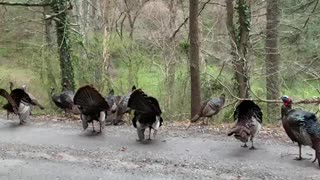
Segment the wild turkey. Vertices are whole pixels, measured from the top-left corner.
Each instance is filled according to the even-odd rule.
[[[108,104],[110,108],[107,112],[106,122],[109,122],[105,124],[106,126],[109,125],[114,124],[116,119],[115,117],[115,113],[117,109],[117,107],[121,99],[121,96],[116,96],[114,95],[114,91],[112,88],[109,92],[108,96],[105,98],[108,103]]]
[[[214,98],[210,100],[205,100],[207,101],[203,102],[200,108],[199,113],[194,116],[191,120],[192,124],[193,123],[197,121],[204,116],[205,120],[203,120],[203,124],[209,125],[208,124],[208,118],[212,117],[214,115],[218,114],[223,107],[225,102],[225,94],[221,94],[221,96],[217,98]],[[206,124],[205,122],[206,119]]]
[[[45,108],[40,104],[39,104],[37,100],[32,94],[28,93],[26,89],[28,87],[25,85],[23,85],[22,88],[28,95],[33,103],[41,109],[43,110]],[[9,84],[10,92],[14,91],[13,90],[13,88],[14,86],[12,81],[10,81]],[[7,110],[7,119],[9,119],[9,114],[12,113],[13,113],[13,111]],[[30,115],[31,113],[31,112],[33,108],[33,106],[31,106]],[[9,107],[8,109],[10,109]]]
[[[66,88],[64,85],[63,91],[59,94],[54,94],[55,88],[51,87],[51,96],[52,100],[57,107],[61,108],[65,112],[65,116],[69,115],[67,114],[71,115],[70,113],[76,114],[80,114],[80,111],[77,106],[76,107],[73,101],[74,97],[74,92],[70,90],[66,90]]]
[[[149,128],[149,139],[147,140],[151,140],[151,129],[154,129],[154,139],[156,135],[159,127],[162,125],[163,121],[161,114],[162,113],[158,101],[154,97],[148,96],[140,89],[133,91],[128,101],[128,107],[136,111],[134,113],[134,117],[132,120],[133,125],[137,130],[138,138],[140,138],[136,141],[142,141],[146,138],[145,137],[144,133],[146,128]]]
[[[105,98],[108,103],[109,107],[110,107],[110,111],[111,113],[115,113],[116,111],[117,105],[119,104],[121,97],[122,96],[116,96],[114,95],[114,91],[112,88],[109,92],[108,96]]]
[[[74,97],[74,104],[78,106],[79,106],[83,128],[85,131],[88,127],[88,123],[92,122],[93,131],[94,133],[94,120],[98,121],[100,124],[100,132],[98,133],[102,132],[103,124],[105,120],[106,115],[106,111],[110,110],[109,109],[109,106],[106,100],[102,96],[94,87],[87,85],[80,88],[79,88]]]
[[[39,104],[37,100],[32,94],[27,91],[27,86],[25,85],[23,85],[22,88],[29,96],[31,99],[36,105],[37,106],[42,110],[45,108],[40,104]]]
[[[131,93],[136,90],[136,86],[133,86],[131,90],[132,91],[127,94],[121,97],[119,102],[116,108],[116,115],[114,125],[117,125],[121,123],[119,122],[125,122],[122,119],[123,115],[127,113],[129,113],[130,115],[131,110],[128,105],[128,103]]]
[[[4,109],[10,112],[14,113],[18,115],[20,120],[20,124],[24,124],[29,116],[30,115],[31,107],[31,106],[36,105],[35,102],[33,102],[29,96],[23,89],[18,88],[11,90],[10,96],[9,93],[3,89],[0,89],[1,93],[2,96],[6,97],[6,98],[8,101],[8,103],[3,106]],[[9,95],[11,98],[10,100]],[[14,101],[14,102],[12,101],[13,99]]]
[[[261,128],[263,114],[259,106],[252,101],[250,100],[244,100],[237,106],[235,111],[234,112],[234,120],[236,123],[234,127],[232,128],[228,134],[228,136],[230,136],[234,134],[235,138],[239,140],[244,143],[246,143],[241,147],[248,147],[247,144],[249,137],[252,145],[249,149],[255,149],[253,142],[254,139],[258,134]]]
[[[316,118],[315,114],[305,111],[301,109],[292,109],[292,100],[287,96],[282,96],[281,98],[283,102],[282,109],[281,108],[282,120],[283,126],[287,134],[291,140],[298,143],[299,149],[299,156],[296,160],[302,160],[301,151],[301,145],[308,146],[312,147],[315,151],[316,156],[314,162],[318,159],[319,167],[320,165],[320,125]]]
[[[10,92],[12,92],[14,86],[12,81],[10,81],[9,84]]]

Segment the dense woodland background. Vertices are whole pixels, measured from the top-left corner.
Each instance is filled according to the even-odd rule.
[[[70,88],[76,88],[86,84],[92,84],[106,95],[111,87],[117,95],[127,93],[134,84],[159,100],[166,120],[183,120],[190,117],[191,92],[190,73],[190,51],[192,51],[189,35],[189,2],[184,0],[56,0],[49,1],[33,0],[0,0],[0,83],[2,88],[8,89],[10,79],[18,86],[26,84],[31,92],[47,107],[45,112],[38,110],[38,114],[57,112],[50,99],[50,86],[61,89],[61,83],[68,80]],[[249,97],[257,99],[274,99],[285,93],[295,99],[311,98],[320,94],[320,63],[319,59],[320,31],[320,13],[319,0],[210,0],[200,0],[197,8],[199,12],[198,20],[200,49],[199,59],[201,99],[204,100],[225,93],[227,97],[227,104],[235,101],[237,97]],[[280,116],[279,104],[270,103],[267,111],[267,102],[258,102],[263,108],[266,120],[275,122]],[[233,105],[224,109],[218,116],[217,122],[232,120]],[[300,105],[314,113],[318,107],[314,105]],[[62,78],[61,74],[71,74],[74,78],[74,84],[67,75]],[[191,19],[193,24],[195,19],[194,15]],[[71,66],[65,66],[68,62]]]

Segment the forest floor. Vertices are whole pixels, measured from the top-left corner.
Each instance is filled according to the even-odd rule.
[[[288,140],[281,128],[276,127],[264,128],[255,142],[256,150],[240,147],[242,144],[234,138],[225,135],[230,125],[211,126],[202,128],[196,125],[185,131],[185,123],[169,123],[161,128],[156,139],[145,143],[136,142],[137,135],[135,129],[127,125],[119,126],[106,126],[103,133],[98,135],[92,133],[90,124],[88,131],[82,132],[80,121],[61,121],[50,117],[34,118],[25,125],[18,125],[17,117],[13,117],[14,120],[5,120],[1,116],[0,121],[0,179],[26,179],[39,180],[64,179],[85,180],[106,179],[110,180],[117,179],[176,179],[226,179],[231,180],[250,179],[254,180],[263,179],[293,179],[320,179],[320,170],[317,163],[312,163],[314,152],[310,147],[304,147],[302,151],[306,160],[300,161],[294,160],[298,152],[298,147]]]

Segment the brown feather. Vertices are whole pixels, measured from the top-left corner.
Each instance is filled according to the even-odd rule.
[[[94,87],[88,85],[80,88],[79,88],[74,97],[74,104],[80,106],[80,111],[85,114],[97,113],[101,111],[107,111],[109,108],[109,106],[105,99]]]
[[[0,95],[7,99],[9,103],[10,103],[12,107],[14,112],[17,113],[18,113],[18,107],[15,101],[14,100],[9,94],[6,90],[2,89],[0,89]]]

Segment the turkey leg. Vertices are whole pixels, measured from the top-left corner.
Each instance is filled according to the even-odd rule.
[[[93,132],[95,132],[94,125],[94,121],[92,121]]]
[[[149,138],[146,140],[151,140],[151,128],[149,126]]]
[[[251,143],[251,147],[248,149],[252,150],[256,149],[253,144],[253,137],[250,138]]]
[[[298,160],[303,160],[305,158],[302,158],[301,153],[301,145],[302,144],[298,143],[299,149],[299,156],[294,159],[296,160],[300,161]]]
[[[139,140],[138,138],[137,141],[143,141],[145,138],[144,134],[145,130],[144,126],[143,128],[139,127],[137,127],[137,132]]]

